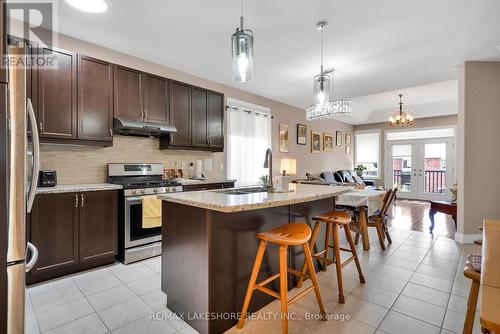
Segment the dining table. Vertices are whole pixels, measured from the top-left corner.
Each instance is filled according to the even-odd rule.
[[[370,189],[353,189],[348,192],[337,196],[336,206],[349,207],[355,209],[359,212],[358,222],[361,233],[363,246],[363,250],[370,250],[370,244],[368,232],[368,217],[376,213],[382,206],[384,197],[387,191]]]

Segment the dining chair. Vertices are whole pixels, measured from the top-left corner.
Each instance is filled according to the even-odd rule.
[[[379,241],[382,250],[385,250],[385,240],[387,237],[388,243],[392,243],[392,241],[387,224],[388,218],[387,212],[389,208],[393,202],[396,196],[397,188],[387,191],[382,202],[382,206],[380,210],[376,211],[373,215],[369,216],[367,220],[367,226],[376,228]],[[360,237],[360,233],[359,229],[354,229],[356,232],[355,240],[355,244],[357,244]]]

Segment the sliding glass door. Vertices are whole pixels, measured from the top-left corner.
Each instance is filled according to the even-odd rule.
[[[386,159],[386,185],[399,188],[399,198],[419,199],[426,200],[450,200],[449,188],[451,187],[453,178],[453,153],[452,155],[453,142],[453,138],[439,138],[437,139],[423,139],[407,141],[400,140],[387,142]]]

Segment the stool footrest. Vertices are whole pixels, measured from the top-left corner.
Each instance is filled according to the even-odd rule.
[[[296,295],[288,301],[288,305],[291,305],[300,299],[306,294],[312,290],[314,289],[314,285],[311,285]]]
[[[280,294],[276,293],[276,292],[271,290],[267,288],[262,286],[256,285],[254,288],[254,289],[259,290],[263,292],[276,298],[277,299],[281,299],[281,298]]]
[[[256,284],[257,286],[261,286],[261,287],[266,285],[272,281],[278,278],[281,275],[278,273],[274,275],[273,275],[266,279]]]
[[[330,264],[335,263],[335,261],[331,259],[322,257],[322,256],[317,255],[313,255],[312,258],[313,258],[320,261],[327,262],[325,263]]]
[[[355,256],[351,257],[342,263],[341,264],[341,268],[345,268],[344,267],[355,259],[354,257]]]
[[[303,273],[291,268],[288,268],[288,272],[296,276],[301,277],[305,279],[309,279],[310,277],[309,275],[305,274],[303,274]]]
[[[339,250],[352,253],[352,250],[346,248],[340,247]]]

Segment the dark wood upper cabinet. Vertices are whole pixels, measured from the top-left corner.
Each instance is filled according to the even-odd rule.
[[[78,264],[78,204],[77,199],[78,195],[74,193],[62,193],[60,194],[53,194],[37,195],[31,212],[30,237],[30,242],[38,247],[39,253],[39,257],[35,267],[31,270],[30,275],[34,277],[38,275],[45,275],[51,272],[54,273],[66,267]]]
[[[115,117],[123,117],[124,119],[140,121],[144,119],[142,90],[143,82],[143,73],[139,71],[121,66],[115,65],[114,82],[114,113]]]
[[[187,147],[191,146],[191,86],[180,82],[172,81],[170,84],[170,124],[174,125],[177,129],[176,133],[169,136],[170,141],[169,144],[173,146],[183,146]]]
[[[168,79],[150,74],[145,73],[143,76],[144,78],[144,88],[143,92],[144,96],[144,112],[145,118],[148,122],[167,123],[169,122],[169,102]]]
[[[224,96],[221,94],[213,92],[210,92],[209,97],[208,120],[207,122],[208,126],[208,137],[209,143],[211,148],[218,149],[223,149],[224,145]]]
[[[118,196],[117,191],[103,191],[87,192],[81,193],[79,244],[79,261],[83,262],[116,255],[117,251],[118,203],[117,204]]]
[[[101,141],[112,141],[113,115],[113,67],[110,63],[84,56],[78,55],[78,103],[77,107],[78,129],[78,139],[84,140]]]
[[[36,70],[36,87],[37,101],[36,106],[41,138],[68,139],[76,139],[77,133],[77,112],[76,114],[77,86],[76,77],[77,65],[76,54],[71,52],[58,49],[38,48],[39,56],[48,57],[55,56],[57,60],[57,68],[39,67]]]
[[[208,147],[209,145],[207,126],[209,98],[209,94],[207,90],[195,87],[191,87],[191,115],[192,119],[191,123],[192,139],[192,145],[198,147]]]

